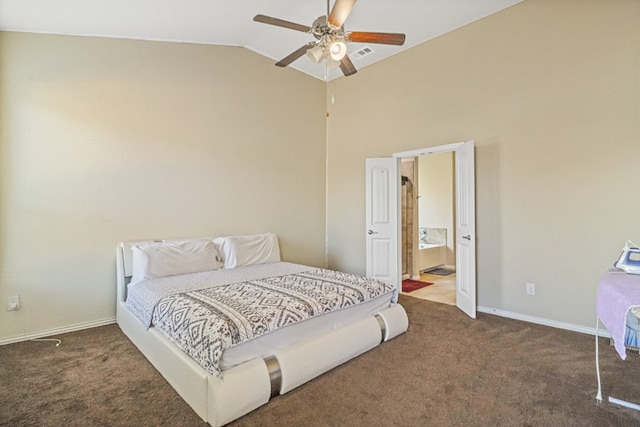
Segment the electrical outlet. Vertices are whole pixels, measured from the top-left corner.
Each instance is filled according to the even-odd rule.
[[[12,311],[19,310],[20,308],[20,299],[19,295],[14,295],[16,296],[12,296],[8,297],[7,306],[7,311]]]
[[[536,292],[536,287],[535,283],[531,283],[529,282],[527,283],[526,284],[526,291],[527,295],[534,296]]]

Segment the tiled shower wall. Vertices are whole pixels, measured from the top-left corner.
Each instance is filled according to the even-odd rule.
[[[401,206],[402,225],[401,229],[402,237],[402,274],[411,274],[412,270],[414,254],[413,251],[413,243],[414,213],[416,197],[414,189],[415,163],[414,159],[402,159],[400,169],[401,176],[409,178],[407,182],[401,186]]]

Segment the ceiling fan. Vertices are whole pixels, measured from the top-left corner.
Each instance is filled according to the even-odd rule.
[[[327,14],[319,17],[309,26],[299,24],[280,19],[258,14],[252,19],[256,22],[277,26],[312,34],[317,40],[304,45],[275,64],[280,67],[286,67],[305,54],[317,63],[325,59],[330,67],[338,65],[345,76],[349,76],[358,72],[347,54],[346,44],[350,42],[371,43],[394,45],[403,45],[405,40],[405,34],[397,33],[363,32],[345,32],[343,25],[352,10],[356,0],[336,0],[332,9],[329,11],[329,0],[327,0]]]

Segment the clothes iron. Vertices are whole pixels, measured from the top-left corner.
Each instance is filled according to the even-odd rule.
[[[622,254],[620,256],[618,260],[614,263],[614,267],[619,268],[629,274],[633,274],[640,275],[640,247],[629,240],[628,240],[623,248]]]

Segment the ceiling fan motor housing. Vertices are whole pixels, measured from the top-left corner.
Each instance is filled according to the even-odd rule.
[[[308,56],[315,62],[318,63],[324,58],[331,55],[334,60],[340,60],[346,53],[346,47],[347,39],[343,27],[337,28],[332,27],[328,22],[326,14],[317,18],[313,23],[310,33],[318,40],[317,45],[307,51]]]

